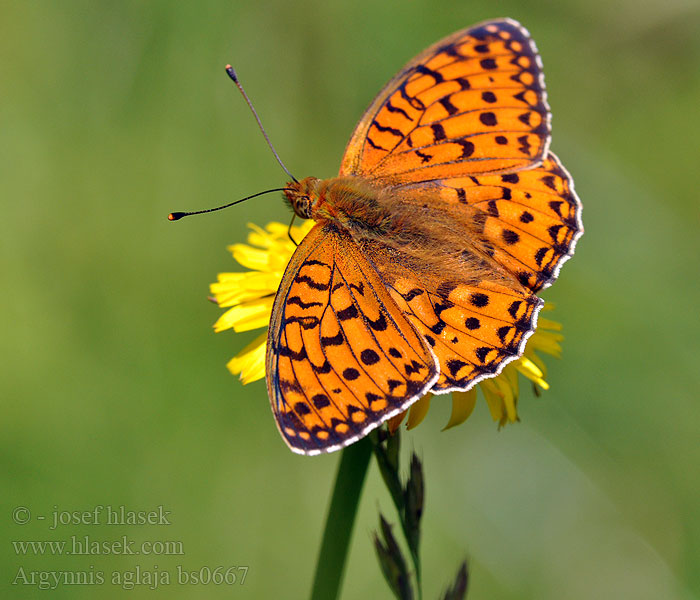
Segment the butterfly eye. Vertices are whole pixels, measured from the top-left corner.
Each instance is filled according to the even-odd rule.
[[[294,208],[296,213],[301,217],[306,219],[310,218],[310,198],[308,195],[304,195],[298,197]]]

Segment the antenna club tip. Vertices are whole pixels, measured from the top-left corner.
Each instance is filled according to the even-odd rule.
[[[239,81],[238,80],[236,72],[230,64],[227,64],[225,68],[226,71],[230,78],[235,82]]]
[[[168,216],[168,220],[171,221],[175,221],[180,219],[185,216],[185,213],[181,212],[173,212],[175,213],[170,213]]]

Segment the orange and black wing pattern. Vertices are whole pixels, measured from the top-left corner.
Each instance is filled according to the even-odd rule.
[[[281,435],[294,452],[311,455],[332,451],[352,443],[394,415],[405,410],[430,389],[438,378],[438,366],[433,352],[392,299],[378,274],[348,235],[330,224],[318,224],[302,241],[288,265],[274,303],[268,338],[266,361],[268,393]]]
[[[393,264],[387,268],[394,274],[401,273],[387,284],[393,300],[427,342],[438,361],[440,369],[439,377],[430,391],[437,394],[469,389],[481,380],[498,375],[505,365],[521,356],[527,339],[536,328],[538,313],[544,302],[526,289],[485,279],[468,283],[451,280],[450,273],[441,274],[442,282],[430,276],[422,276]],[[373,259],[379,272],[383,272],[381,254],[373,253]]]
[[[340,175],[360,175],[388,185],[433,181],[448,177],[509,172],[533,166],[542,161],[547,154],[550,138],[550,115],[547,103],[540,58],[534,43],[525,29],[514,20],[504,19],[484,23],[458,32],[433,45],[408,63],[383,89],[368,108],[352,135],[341,164]]]
[[[488,240],[493,258],[511,272],[523,286],[535,291],[548,287],[557,277],[561,266],[573,253],[577,239],[582,235],[581,204],[575,192],[572,179],[554,154],[550,153],[540,166],[510,174],[447,178],[438,182],[441,198],[447,202],[471,204],[484,212],[483,236]]]
[[[438,191],[441,200],[455,206],[462,204],[479,208],[483,218],[479,219],[481,231],[491,257],[510,272],[520,284],[535,292],[550,286],[558,276],[562,264],[572,256],[578,239],[583,233],[581,214],[582,205],[576,194],[571,177],[555,155],[549,152],[542,164],[536,167],[507,174],[496,174],[465,177],[450,177],[429,184]]]

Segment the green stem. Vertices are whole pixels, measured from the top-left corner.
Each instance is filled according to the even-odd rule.
[[[353,527],[362,489],[372,453],[372,442],[366,437],[343,450],[339,465],[318,559],[311,596],[311,600],[332,600],[338,597],[341,585]]]
[[[405,506],[404,495],[398,471],[398,461],[394,464],[388,459],[386,448],[379,440],[379,436],[373,433],[369,435],[372,440],[374,452],[379,468],[396,509],[404,536],[410,551],[412,561],[414,566],[418,599],[422,600],[422,587],[420,561],[417,551],[413,548],[409,542],[410,537],[407,528],[407,524],[405,516]],[[395,432],[393,439],[397,445],[399,442],[400,430]]]

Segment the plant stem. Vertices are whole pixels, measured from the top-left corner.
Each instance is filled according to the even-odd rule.
[[[404,493],[404,489],[401,483],[398,467],[398,459],[394,465],[388,458],[386,448],[379,440],[378,435],[369,434],[373,444],[374,453],[380,470],[397,512],[406,543],[409,548],[413,564],[416,581],[417,597],[421,600],[422,596],[421,566],[417,549],[413,548],[409,541],[411,538],[406,519],[406,507]],[[400,430],[395,432],[393,437],[394,443],[399,444],[400,437]]]
[[[311,600],[332,600],[338,597],[341,585],[353,527],[361,493],[372,453],[372,442],[367,437],[346,448],[342,452],[318,558],[311,596]]]

